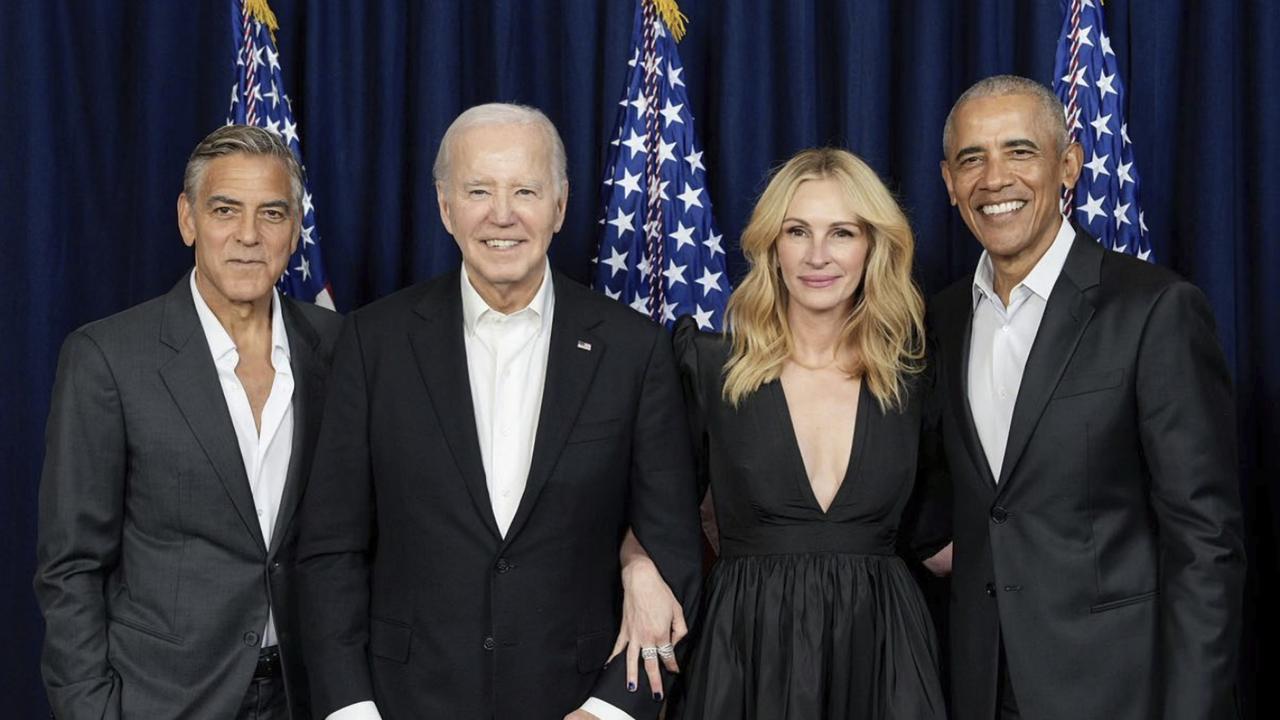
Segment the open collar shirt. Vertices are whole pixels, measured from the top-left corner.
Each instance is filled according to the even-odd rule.
[[[273,289],[271,301],[271,362],[276,374],[261,414],[261,430],[256,422],[245,390],[235,371],[239,363],[239,353],[233,340],[201,295],[196,285],[196,270],[191,273],[191,288],[196,311],[216,368],[218,380],[229,412],[254,502],[259,525],[265,545],[270,548],[276,519],[283,494],[291,455],[294,423],[293,405],[294,379],[290,363],[290,350],[278,294]],[[267,625],[264,630],[262,643],[265,648],[277,644],[273,613],[269,608]]]
[[[979,260],[974,276],[972,292],[973,310],[968,368],[968,401],[977,432],[993,476],[999,482],[1013,413],[1028,357],[1039,329],[1049,297],[1065,263],[1076,232],[1064,218],[1055,239],[1026,277],[1012,289],[1007,307],[994,289],[994,269],[990,256],[984,251]]]

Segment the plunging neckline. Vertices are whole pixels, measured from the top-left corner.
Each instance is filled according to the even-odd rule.
[[[818,499],[806,466],[788,401],[780,378],[771,383],[776,386],[776,399],[780,406],[789,434],[791,451],[799,468],[798,477],[802,478],[803,494],[817,512],[824,518],[829,517],[831,511],[838,505],[847,486],[851,484],[851,479],[863,454],[861,446],[862,439],[865,435],[863,428],[867,416],[866,409],[867,388],[865,378],[860,379],[860,384],[855,412],[855,424],[850,444],[850,452],[840,484],[833,495],[830,504],[824,509]]]

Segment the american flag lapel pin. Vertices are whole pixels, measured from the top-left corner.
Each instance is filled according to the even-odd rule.
[[[588,351],[592,350],[592,345],[588,342],[581,340],[577,340],[577,348],[581,350]]]

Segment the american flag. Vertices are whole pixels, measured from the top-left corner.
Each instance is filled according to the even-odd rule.
[[[702,151],[698,145],[672,26],[679,33],[683,31],[683,17],[675,10],[659,9],[653,0],[638,0],[626,84],[605,166],[602,225],[594,282],[594,288],[669,327],[682,315],[692,315],[701,329],[721,331],[730,284],[726,271],[722,234],[716,232]]]
[[[1139,202],[1139,177],[1124,115],[1125,93],[1110,40],[1105,31],[1102,9],[1096,0],[1062,0],[1065,16],[1055,56],[1054,89],[1066,109],[1068,126],[1073,140],[1083,147],[1085,163],[1076,187],[1065,192],[1064,205],[1070,209],[1079,225],[1089,230],[1106,247],[1149,261],[1153,260],[1149,234]]]
[[[263,127],[284,139],[301,165],[302,154],[290,100],[285,92],[278,51],[272,33],[278,25],[265,0],[231,0],[232,32],[236,48],[235,77],[227,123]],[[304,165],[304,193],[300,242],[277,286],[282,294],[334,309],[333,297],[321,256],[311,192]]]

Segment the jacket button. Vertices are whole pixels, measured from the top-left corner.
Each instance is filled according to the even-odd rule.
[[[496,569],[498,573],[505,573],[509,571],[513,566],[504,558],[500,558],[496,563]]]
[[[271,564],[270,571],[271,573],[275,573],[279,572],[281,568],[281,564],[278,562],[274,562]]]
[[[496,642],[493,637],[486,637],[483,642],[483,646],[486,651],[492,651],[496,646]]]
[[[250,631],[245,633],[243,636],[243,641],[246,646],[254,647],[259,644],[259,635],[255,632]]]
[[[987,596],[991,597],[995,597],[996,593],[996,589],[994,584],[989,582],[985,586],[984,591]]]
[[[993,522],[997,524],[1002,524],[1007,520],[1008,516],[1007,510],[1001,506],[997,505],[992,508],[990,512],[990,516]]]

